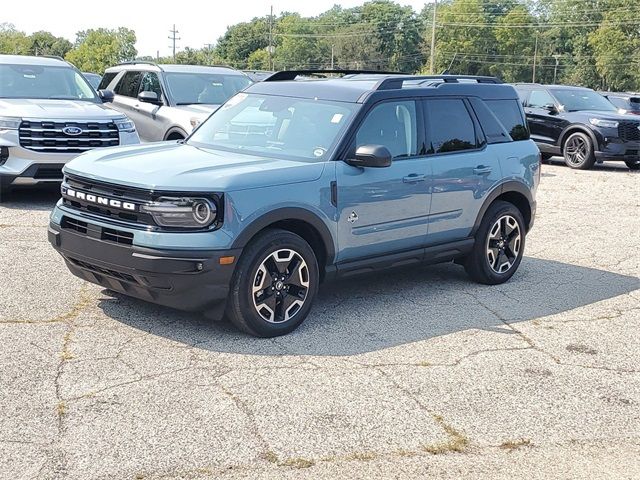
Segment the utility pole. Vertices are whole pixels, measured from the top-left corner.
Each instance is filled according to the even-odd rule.
[[[170,48],[172,48],[173,54],[173,60],[175,64],[176,58],[176,41],[181,39],[180,38],[176,36],[179,32],[176,28],[175,24],[174,23],[173,28],[173,29],[169,31],[172,35],[168,37],[172,41],[172,45],[170,45]]]
[[[556,83],[557,71],[557,67],[558,69],[560,55],[558,54],[554,54],[553,56],[555,60],[554,74],[553,81],[554,85]]]
[[[332,43],[331,48],[331,67],[330,67],[333,71],[334,67],[334,46]]]
[[[273,49],[274,51],[273,44],[273,8],[272,4],[270,8],[269,23],[269,44],[268,48],[269,58],[269,69],[273,71]]]
[[[430,72],[432,75],[435,74],[434,69],[435,51],[436,29],[436,18],[437,4],[437,0],[434,0],[433,7],[432,29],[431,36],[431,44],[430,67]]]
[[[538,32],[536,32],[535,37],[535,42],[534,53],[533,64],[532,83],[535,83],[536,75],[536,64],[537,60],[538,42]]]

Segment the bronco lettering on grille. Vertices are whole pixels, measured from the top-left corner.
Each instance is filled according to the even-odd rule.
[[[62,190],[62,196],[69,198],[73,198],[77,200],[100,205],[131,211],[136,211],[136,204],[119,200],[96,195],[63,187]]]

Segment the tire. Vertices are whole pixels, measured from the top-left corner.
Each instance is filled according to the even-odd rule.
[[[467,257],[464,264],[467,274],[475,281],[483,284],[494,285],[503,283],[510,279],[518,268],[522,260],[525,244],[525,227],[523,217],[519,209],[509,202],[501,201],[496,201],[488,209],[475,236],[475,243],[472,251]]]
[[[289,333],[297,328],[305,319],[310,311],[317,292],[319,281],[319,271],[316,256],[307,242],[299,236],[289,231],[278,229],[270,229],[261,233],[252,240],[245,249],[240,259],[233,276],[226,309],[226,316],[237,328],[251,335],[262,337],[274,337]]]
[[[585,170],[589,169],[595,164],[596,160],[594,152],[593,143],[591,139],[587,134],[580,132],[576,132],[569,135],[569,136],[565,141],[563,147],[563,155],[565,162],[565,164],[571,168]]]
[[[631,170],[640,170],[640,160],[634,160],[636,161],[630,160],[629,161],[625,161],[626,166]]]

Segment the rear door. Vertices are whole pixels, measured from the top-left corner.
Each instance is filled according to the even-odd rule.
[[[486,145],[485,139],[469,103],[463,98],[431,98],[425,100],[426,145],[429,156],[431,203],[427,244],[434,245],[464,239],[469,236],[478,214],[486,196],[500,181],[502,177],[498,158]]]
[[[430,198],[428,187],[428,160],[424,153],[424,134],[422,124],[421,106],[414,100],[392,100],[374,105],[358,128],[352,140],[347,157],[354,154],[357,147],[363,145],[385,145],[393,155],[392,165],[385,168],[365,168],[352,166],[343,161],[336,162],[339,257],[340,262],[412,250],[422,247],[426,239]]]

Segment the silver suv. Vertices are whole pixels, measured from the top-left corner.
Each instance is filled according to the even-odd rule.
[[[186,138],[196,126],[209,116],[214,110],[232,96],[252,83],[251,79],[243,73],[228,67],[220,67],[181,65],[159,65],[147,62],[135,62],[123,64],[107,69],[98,88],[113,90],[116,95],[111,107],[125,114],[135,123],[141,139],[148,142],[168,140],[178,140]]]
[[[0,201],[7,190],[15,186],[57,182],[62,180],[62,168],[65,163],[86,151],[96,148],[140,143],[134,124],[124,115],[104,107],[103,103],[111,100],[112,92],[97,93],[75,67],[59,58],[0,55]]]

